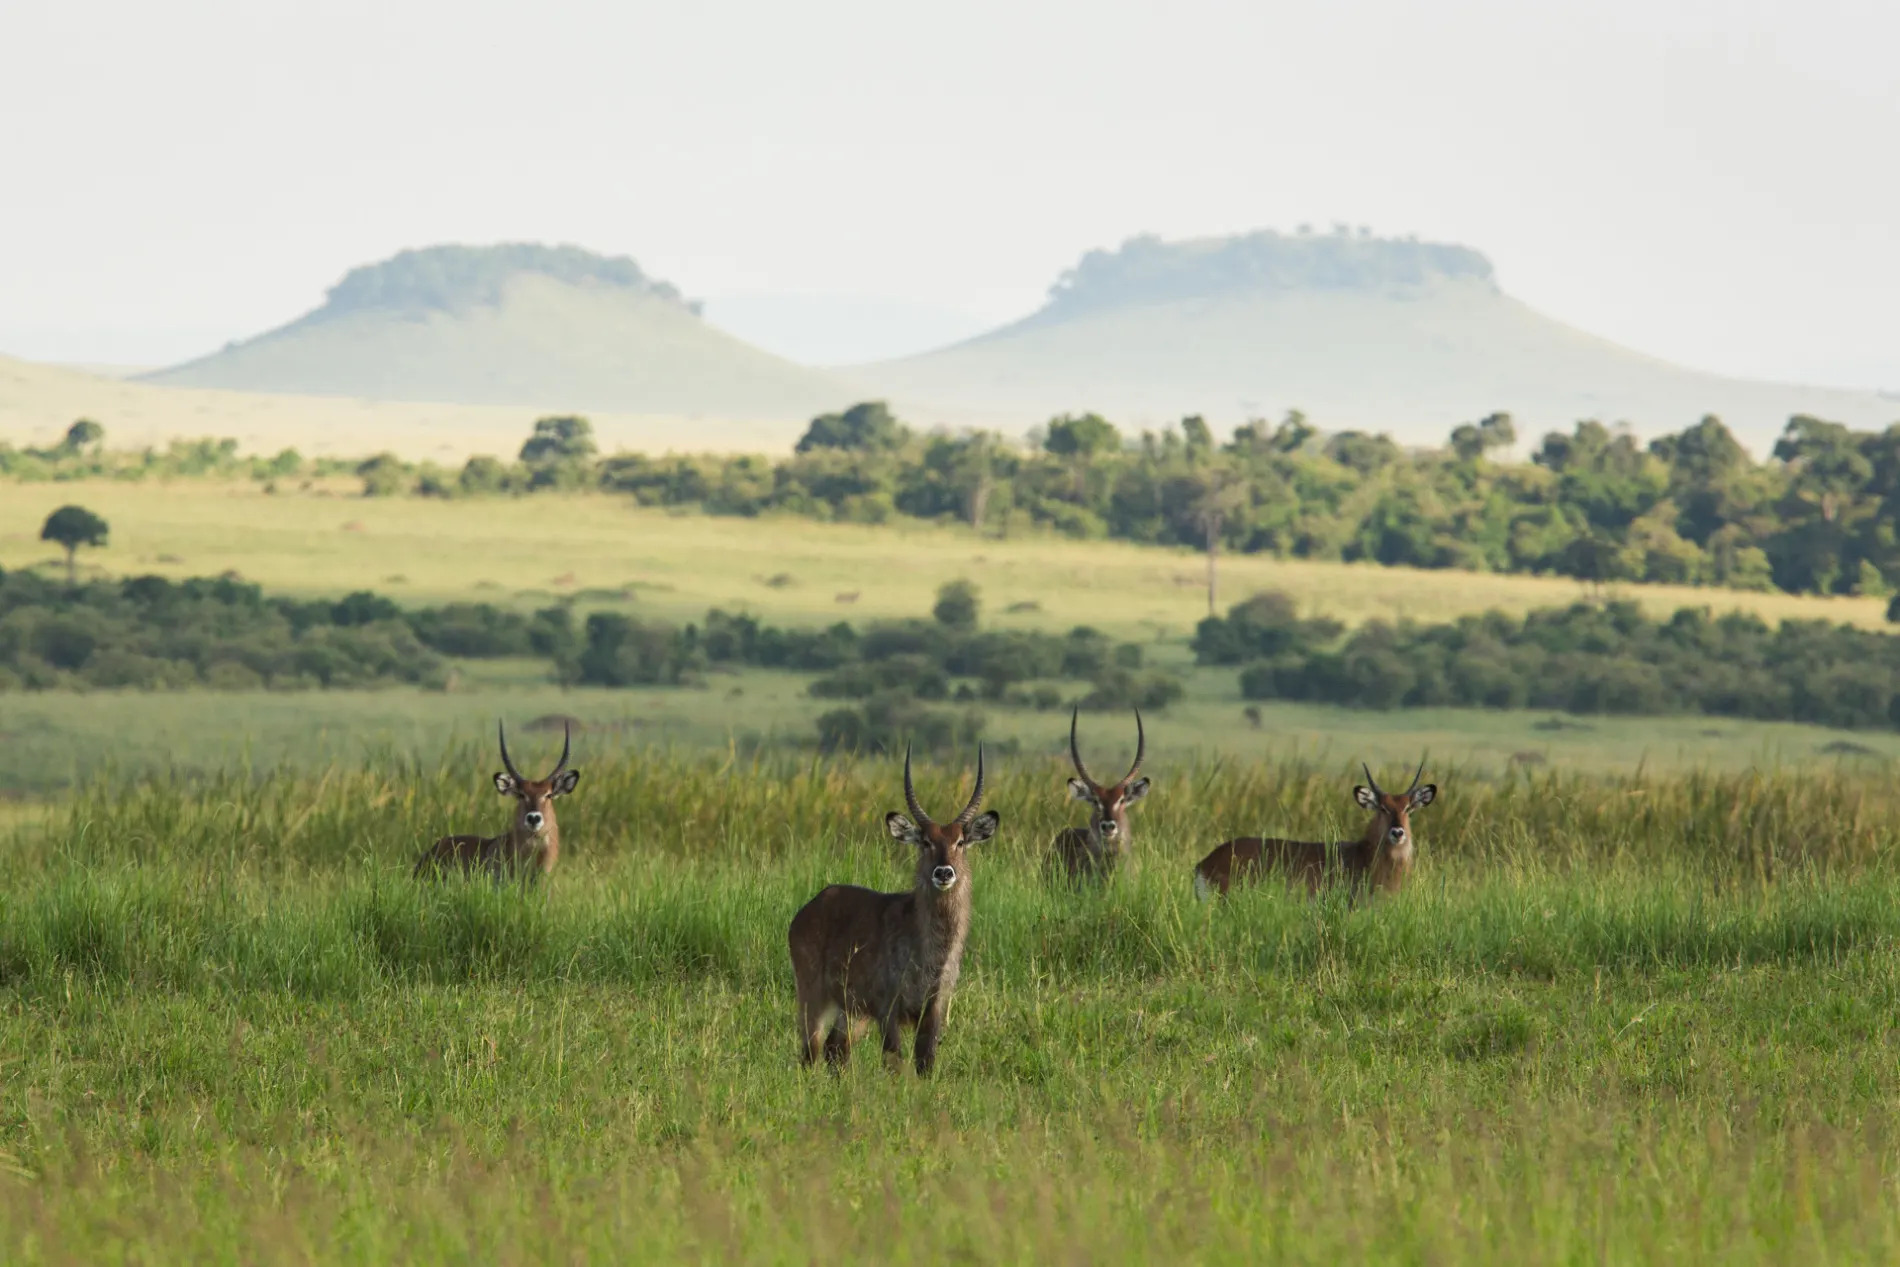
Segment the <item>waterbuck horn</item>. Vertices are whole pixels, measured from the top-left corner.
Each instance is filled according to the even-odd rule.
[[[1421,761],[1412,781],[1405,794],[1407,796],[1417,789],[1420,780],[1425,759],[1422,756]]]
[[[566,768],[570,753],[571,733],[571,723],[564,720],[564,734],[563,751],[557,765],[547,778],[550,783],[558,778]]]
[[[1137,707],[1134,711],[1137,724],[1138,739],[1137,749],[1132,766],[1122,781],[1123,786],[1133,781],[1139,772],[1145,755],[1145,732],[1139,710]]]
[[[1369,766],[1362,762],[1362,768],[1365,772],[1368,784],[1375,797],[1383,799],[1384,794],[1370,773]]]
[[[904,791],[907,807],[919,827],[929,825],[933,822],[921,806],[915,793],[912,772],[911,746],[907,743],[904,773]]]
[[[505,734],[505,722],[498,722],[498,732],[500,744],[500,753],[505,768],[510,776],[518,783],[525,782],[512,762],[506,745]]]
[[[970,800],[954,821],[961,826],[967,826],[980,809],[985,789],[985,777],[982,745],[979,742],[979,750],[974,789]]]
[[[1072,718],[1070,742],[1070,751],[1073,765],[1083,781],[1093,786],[1094,782],[1086,770],[1079,752],[1079,748],[1077,736],[1077,723],[1079,716],[1079,705],[1072,710]]]

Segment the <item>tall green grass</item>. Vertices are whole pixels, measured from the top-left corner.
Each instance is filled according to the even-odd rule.
[[[880,827],[902,796],[896,763],[644,753],[590,764],[562,812],[562,868],[539,889],[409,881],[414,853],[443,830],[496,830],[507,814],[472,749],[439,760],[89,787],[9,837],[0,882],[0,1256],[10,1260],[806,1260],[867,1254],[902,1261],[1688,1261],[1889,1260],[1899,1251],[1900,795],[1879,779],[1827,773],[1482,779],[1435,768],[1441,798],[1413,821],[1422,845],[1416,884],[1395,899],[1302,901],[1268,888],[1197,903],[1188,868],[1223,836],[1266,829],[1320,838],[1357,832],[1350,770],[1297,762],[1158,770],[1125,871],[1100,890],[1075,891],[1045,878],[1046,841],[1074,816],[1055,762],[992,763],[1003,836],[971,857],[976,921],[935,1079],[885,1070],[871,1044],[841,1078],[797,1067],[784,929],[797,906],[829,880],[900,887],[910,862]],[[924,767],[919,792],[948,813],[970,772]]]

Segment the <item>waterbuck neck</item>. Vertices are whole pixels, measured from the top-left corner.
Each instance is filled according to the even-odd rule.
[[[938,890],[931,877],[936,864],[927,854],[919,862],[914,889],[919,930],[926,944],[948,948],[961,942],[971,919],[971,882],[966,858],[958,861],[956,883],[948,890]]]
[[[511,831],[511,843],[518,854],[528,855],[538,853],[544,857],[544,866],[551,868],[559,854],[560,844],[559,826],[551,806],[546,810],[541,831],[531,830],[518,813]]]
[[[1398,888],[1409,872],[1413,854],[1413,843],[1408,823],[1404,822],[1400,815],[1388,808],[1382,808],[1374,814],[1358,844],[1367,852],[1367,884],[1374,889]],[[1393,826],[1403,826],[1407,830],[1402,840],[1393,843],[1389,834]]]

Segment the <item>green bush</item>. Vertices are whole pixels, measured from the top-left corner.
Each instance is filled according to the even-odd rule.
[[[1373,708],[1448,706],[1554,709],[1576,713],[1664,714],[1695,713],[1851,727],[1900,726],[1900,638],[1820,621],[1788,621],[1775,628],[1748,614],[1713,615],[1705,608],[1684,608],[1665,621],[1652,621],[1632,602],[1533,611],[1521,619],[1494,612],[1437,625],[1368,623],[1335,645],[1294,642],[1248,665],[1240,677],[1245,698],[1301,700]],[[1225,652],[1236,641],[1218,629],[1204,642]]]

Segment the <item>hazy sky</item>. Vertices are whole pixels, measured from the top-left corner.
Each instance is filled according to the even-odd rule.
[[[1491,255],[1507,290],[1569,323],[1688,365],[1745,375],[1900,389],[1900,6],[1888,1],[1451,0],[1302,3],[711,3],[153,3],[23,0],[0,13],[0,351],[49,359],[153,363],[197,353],[297,316],[349,267],[417,244],[532,239],[628,253],[754,338],[821,360],[890,353],[1022,314],[1082,251],[1146,231],[1176,236],[1338,222],[1471,244]]]

